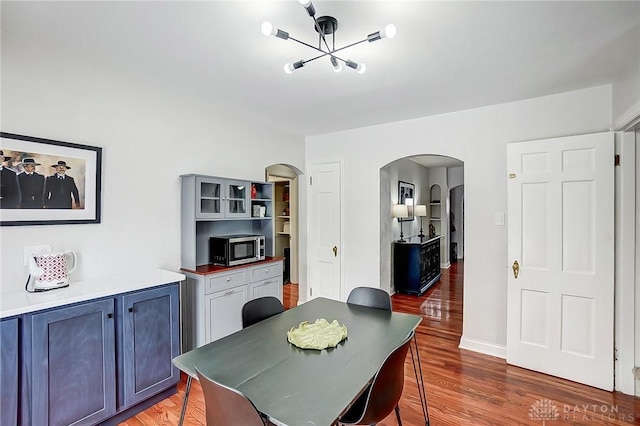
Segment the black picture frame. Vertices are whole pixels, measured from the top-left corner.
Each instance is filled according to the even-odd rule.
[[[101,223],[101,198],[102,148],[74,143],[41,138],[10,133],[0,132],[0,149],[3,153],[1,158],[4,171],[0,180],[0,226],[53,225]],[[38,183],[29,187],[23,178],[18,177],[25,172],[25,165],[35,164],[35,172],[44,177],[44,182],[40,177]],[[56,186],[56,166],[65,170],[65,184]],[[62,188],[57,193],[64,193],[63,203],[54,202],[53,187]],[[18,194],[8,186],[13,185],[13,176],[10,172],[16,173],[15,179],[18,183]],[[43,185],[42,200],[39,200],[40,185]],[[55,201],[61,196],[56,194]],[[22,191],[26,194],[23,200]]]
[[[411,183],[399,181],[398,190],[398,204],[406,204],[406,199],[409,198],[413,200],[409,205],[408,203],[409,216],[406,218],[397,218],[401,222],[410,221],[414,220],[415,191],[415,186]]]

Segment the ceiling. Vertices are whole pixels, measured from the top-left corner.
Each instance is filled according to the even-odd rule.
[[[367,72],[361,75],[346,67],[341,73],[333,73],[328,58],[317,59],[290,75],[283,73],[283,64],[315,56],[313,49],[260,33],[261,23],[267,19],[296,38],[316,46],[318,40],[311,18],[297,1],[68,1],[1,1],[1,29],[102,68],[148,82],[266,123],[292,134],[307,136],[508,102],[611,83],[625,70],[640,66],[640,2],[583,1],[500,1],[313,1],[318,16],[329,15],[337,17],[336,48],[358,41],[392,22],[397,26],[397,37],[358,45],[341,52],[342,57],[367,64]]]

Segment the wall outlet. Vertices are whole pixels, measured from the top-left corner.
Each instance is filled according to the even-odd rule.
[[[51,253],[53,247],[49,244],[45,244],[43,245],[25,246],[24,251],[24,266],[28,266],[28,258],[43,254]]]

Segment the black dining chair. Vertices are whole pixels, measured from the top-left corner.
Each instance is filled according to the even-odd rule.
[[[263,426],[272,424],[259,412],[251,401],[242,393],[232,388],[230,388],[206,376],[195,367],[202,388],[205,402],[206,422],[206,426],[225,426],[232,425],[255,426]]]
[[[255,299],[254,299],[244,304],[242,310],[242,323],[243,329],[247,327],[284,311],[284,307],[282,303],[278,298],[271,296],[267,296]]]
[[[410,334],[406,340],[387,357],[378,371],[371,384],[340,419],[339,423],[345,425],[374,425],[384,419],[395,409],[398,425],[402,425],[398,403],[402,395],[404,383],[404,369],[406,356],[414,333]]]
[[[370,287],[355,287],[350,293],[347,299],[347,304],[350,304],[364,306],[391,311],[392,307],[390,295],[382,289]]]

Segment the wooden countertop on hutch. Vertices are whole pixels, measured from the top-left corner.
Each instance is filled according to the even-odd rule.
[[[280,261],[284,260],[284,257],[266,257],[264,260],[233,266],[216,265],[210,264],[197,266],[195,270],[186,268],[181,268],[181,271],[193,274],[202,275],[208,275],[208,274],[221,272],[235,270],[233,269],[246,268],[252,266],[257,266],[262,264],[276,261]]]

